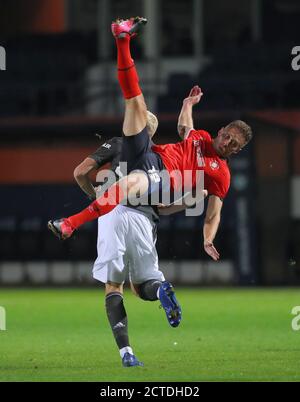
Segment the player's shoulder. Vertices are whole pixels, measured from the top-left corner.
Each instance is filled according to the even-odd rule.
[[[121,137],[113,137],[107,140],[105,140],[105,141],[102,145],[106,144],[113,145],[118,144],[122,144],[123,140],[123,138]]]
[[[185,138],[185,139],[200,140],[207,141],[211,141],[211,136],[208,131],[202,130],[191,129],[187,134]]]
[[[122,137],[113,137],[110,139],[108,139],[104,141],[101,145],[98,150],[101,151],[111,152],[113,153],[120,152],[120,151],[122,147]]]
[[[123,137],[119,136],[117,137],[113,137],[112,140],[114,140],[115,143],[122,144],[123,140]]]
[[[105,140],[97,149],[94,153],[89,156],[89,157],[93,159],[97,162],[99,166],[103,165],[103,164],[113,160],[114,158],[118,158],[121,153],[122,147],[122,137],[113,137],[113,138]]]

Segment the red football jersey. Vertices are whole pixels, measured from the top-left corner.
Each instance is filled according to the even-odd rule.
[[[190,130],[185,140],[174,144],[158,145],[153,145],[152,150],[160,155],[165,166],[169,173],[175,170],[179,171],[183,177],[185,171],[189,170],[193,172],[191,179],[191,187],[195,189],[196,183],[196,174],[197,170],[204,170],[204,187],[208,192],[209,195],[215,195],[223,199],[227,194],[230,184],[230,172],[227,161],[218,156],[213,146],[211,137],[209,133],[203,130]],[[183,185],[181,180],[179,180],[175,177],[171,177],[171,186],[177,190]]]

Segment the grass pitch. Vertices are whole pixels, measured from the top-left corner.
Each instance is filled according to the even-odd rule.
[[[300,331],[293,331],[291,325],[293,307],[300,304],[299,289],[229,289],[199,290],[178,289],[177,294],[183,308],[183,320],[179,328],[171,328],[168,324],[163,310],[158,309],[159,302],[143,302],[132,295],[129,290],[124,293],[129,322],[130,340],[136,354],[146,367],[123,368],[105,315],[103,291],[96,290],[6,290],[0,289],[0,305],[5,307],[7,316],[7,331],[0,331],[0,381],[188,381],[300,381]]]

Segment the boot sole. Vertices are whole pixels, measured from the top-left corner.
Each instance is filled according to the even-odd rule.
[[[53,234],[61,240],[65,240],[64,239],[61,234],[56,228],[54,225],[52,220],[50,220],[47,225],[49,230],[52,231]]]
[[[181,320],[181,308],[177,301],[176,303],[174,300],[174,291],[172,286],[171,286],[166,290],[165,291],[167,295],[170,299],[174,307],[172,310],[171,316],[171,320],[178,320],[179,317],[180,319],[180,320],[172,324],[169,320],[170,318],[168,317],[169,324],[173,327],[177,327],[180,324]]]
[[[131,28],[128,33],[126,32],[122,33],[118,35],[118,38],[124,38],[127,34],[132,35],[136,35],[139,31],[141,27],[147,24],[147,19],[145,18],[140,17],[136,17],[136,21]]]

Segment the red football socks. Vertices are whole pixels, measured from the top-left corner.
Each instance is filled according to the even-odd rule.
[[[123,38],[116,38],[117,52],[117,63],[118,69],[126,69],[131,66],[134,65],[134,61],[131,56],[130,47],[130,37],[131,36],[127,35]]]
[[[93,202],[86,208],[79,213],[74,215],[67,218],[68,223],[70,224],[73,229],[76,229],[85,223],[93,220],[112,211],[124,198],[124,193],[118,182],[109,188],[103,195]]]
[[[116,41],[118,54],[117,58],[118,72],[118,79],[125,99],[129,99],[137,96],[141,94],[142,92],[139,86],[139,80],[137,72],[135,66],[134,61],[131,56],[130,49],[130,37],[131,36],[127,35],[123,38],[117,38]]]

